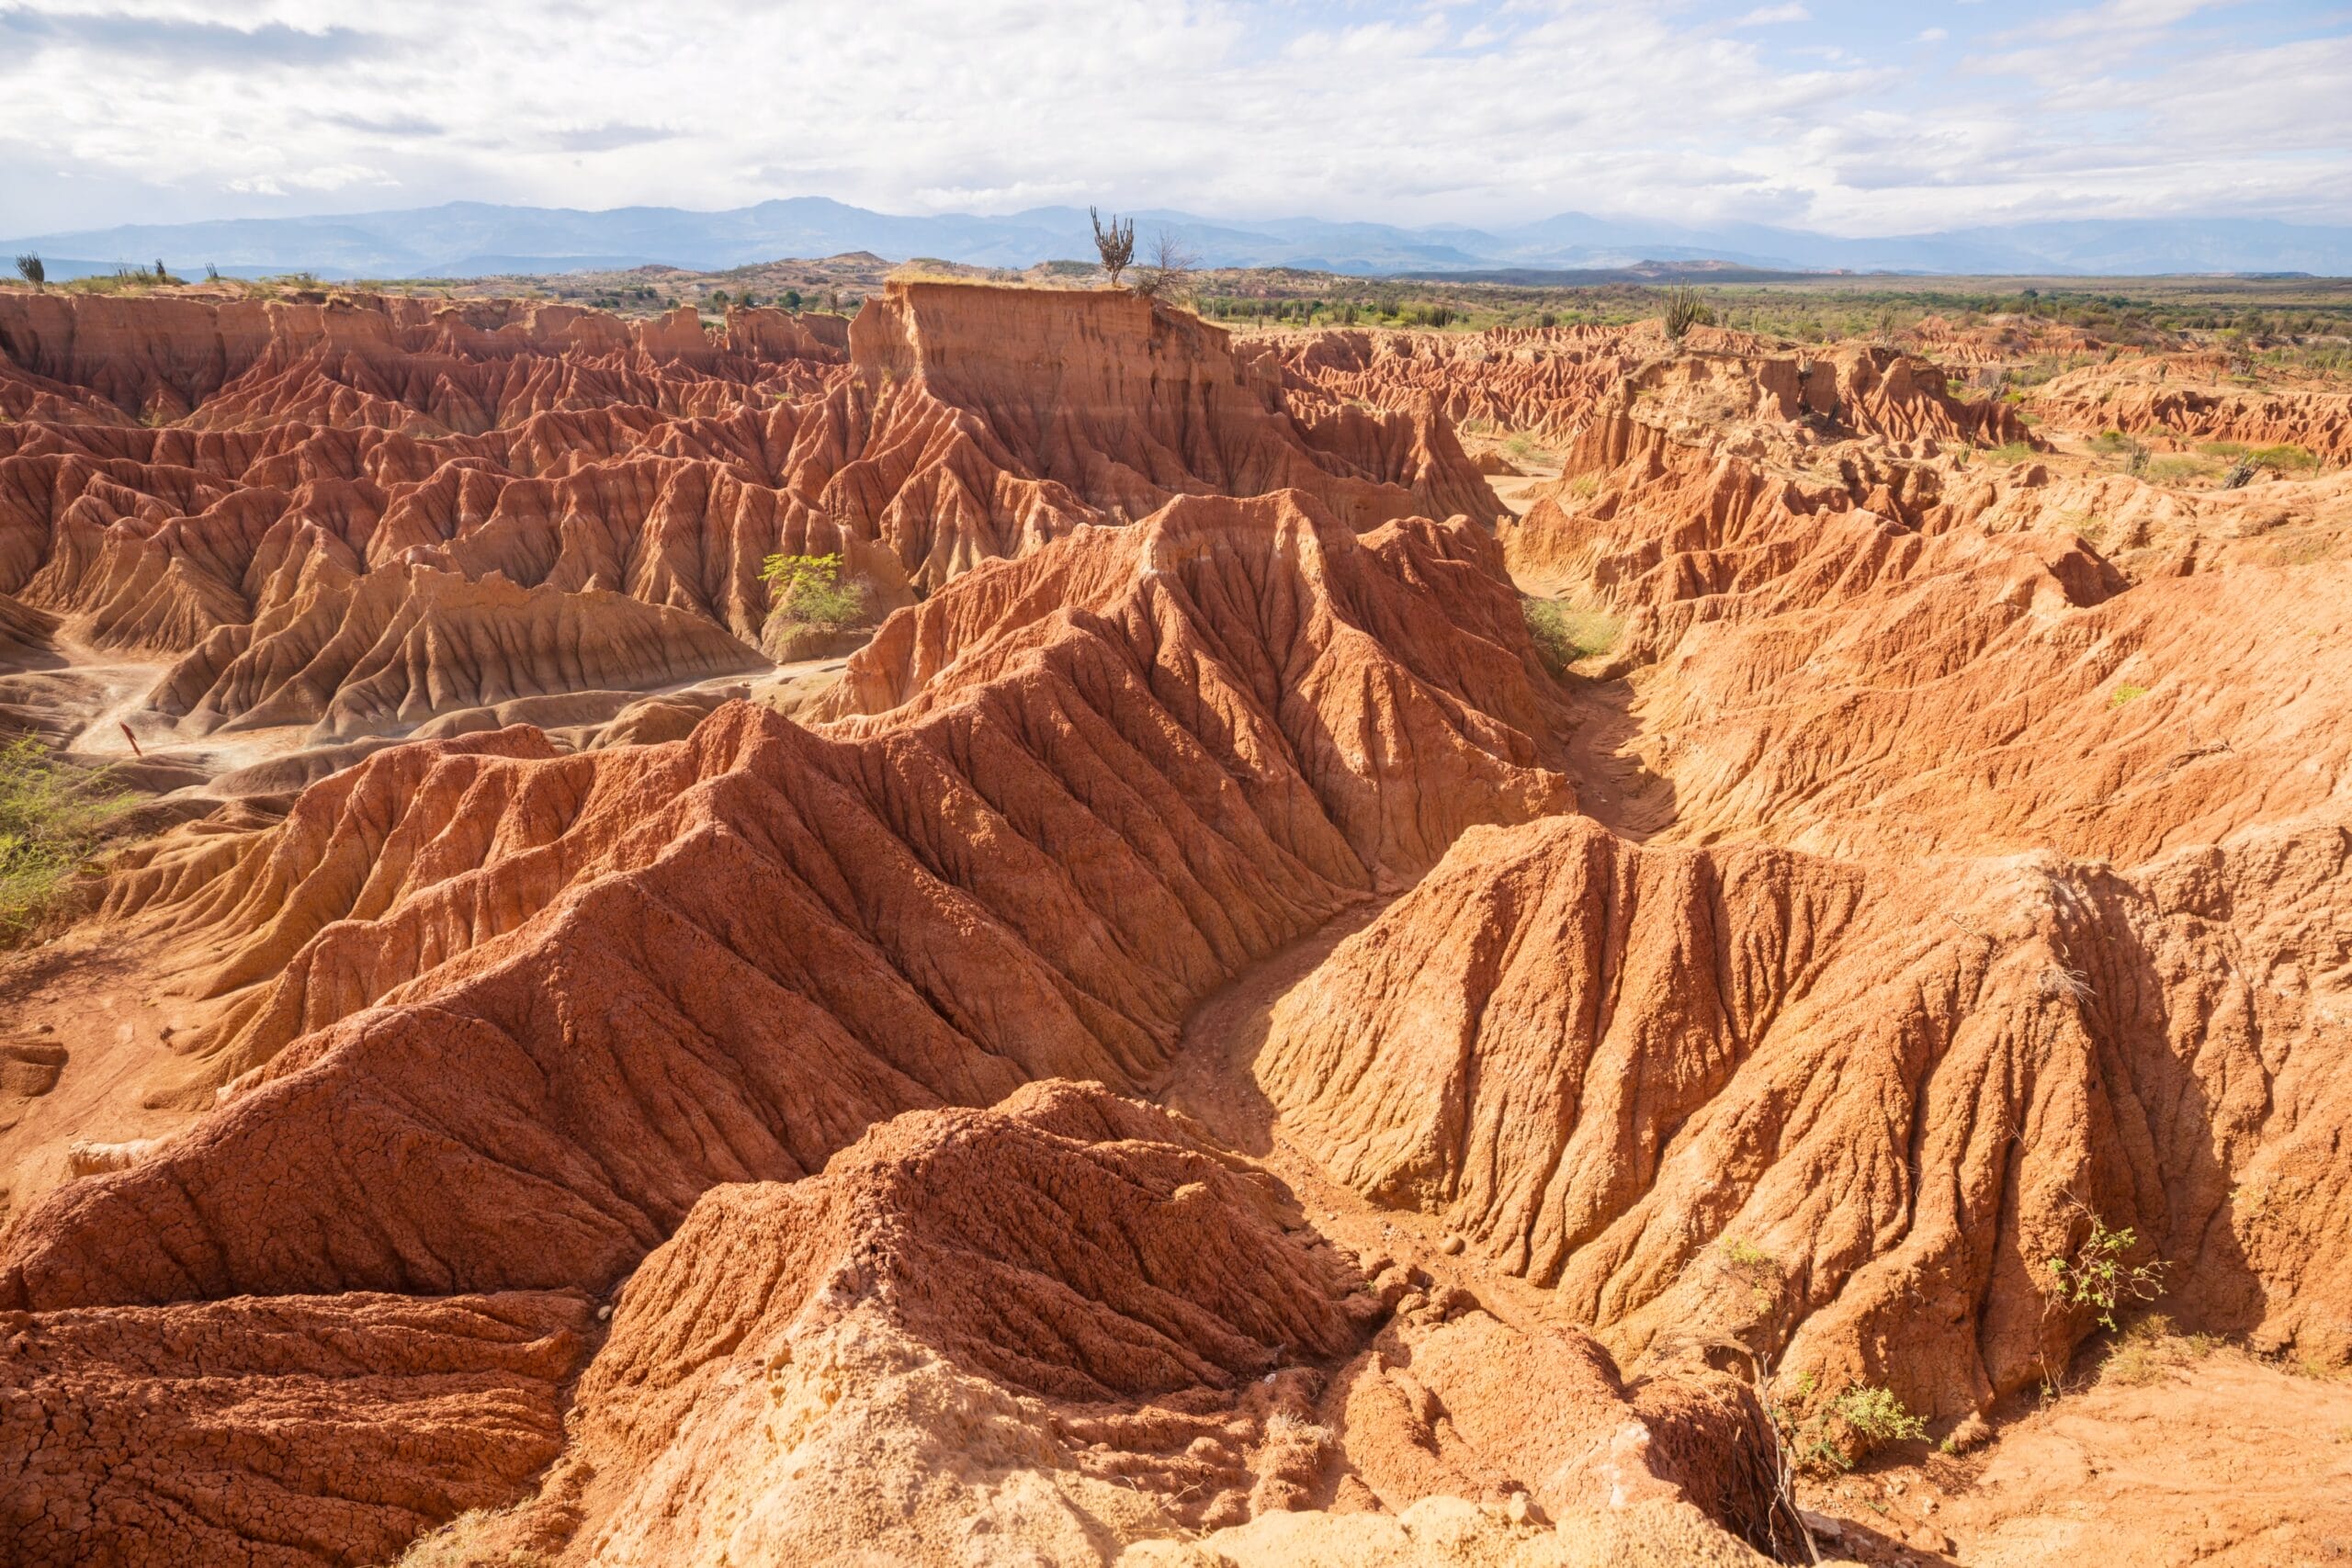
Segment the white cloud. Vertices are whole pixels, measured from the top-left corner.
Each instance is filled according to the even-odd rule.
[[[712,209],[815,194],[893,211],[986,210],[1087,200],[1226,214],[1506,222],[1576,209],[1704,222],[1731,217],[1885,233],[2035,213],[2262,209],[2324,221],[2352,220],[2352,62],[2344,18],[2271,46],[2253,0],[2218,28],[2200,0],[2106,0],[2000,39],[1994,6],[1952,9],[1917,39],[1958,48],[1913,51],[1898,27],[1876,47],[1789,4],[1713,13],[1630,0],[1530,0],[1442,6],[1408,0],[803,0],[789,7],[706,0],[648,7],[614,0],[425,0],[366,7],[345,0],[0,0],[0,228],[29,233],[123,221],[399,206],[466,198],[585,207],[655,204]],[[2212,29],[2194,49],[2162,46],[2197,28]]]

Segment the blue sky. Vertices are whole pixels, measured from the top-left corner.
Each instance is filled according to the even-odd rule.
[[[2261,216],[2352,224],[2352,0],[2101,0],[2083,5],[1967,0],[1624,4],[1611,0],[1349,4],[1337,0],[798,0],[775,5],[602,0],[0,0],[0,233],[24,234],[122,222],[364,210],[475,198],[546,205],[731,207],[776,196],[821,195],[894,211],[989,210],[1088,200],[1227,214],[1504,224],[1572,209],[1707,223],[1747,219],[1861,235],[2064,217]]]

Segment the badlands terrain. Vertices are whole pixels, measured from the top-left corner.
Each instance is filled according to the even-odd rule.
[[[844,316],[729,305],[720,320],[485,299],[0,292],[0,731],[14,773],[102,807],[75,874],[20,918],[0,978],[0,1560],[29,1564],[1042,1564],[2327,1563],[2352,1551],[2352,389],[2320,367],[2252,376],[2234,344],[2116,342],[2039,320],[1925,320],[1879,336],[1809,344],[1706,324],[1229,332],[1130,291],[898,280]],[[834,558],[857,613],[812,624],[763,566],[773,557]]]

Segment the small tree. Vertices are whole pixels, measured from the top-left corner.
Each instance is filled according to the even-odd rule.
[[[159,257],[154,264],[154,276],[158,282],[168,281],[170,276],[163,260]]]
[[[802,304],[802,297],[797,288],[789,288],[785,292],[784,299],[786,308],[793,312],[798,312]]]
[[[45,265],[39,254],[27,254],[16,257],[16,265],[22,276],[39,290],[44,290],[46,275]]]
[[[1133,263],[1136,243],[1134,220],[1130,219],[1124,223],[1114,214],[1107,230],[1096,209],[1090,206],[1090,215],[1094,239],[1102,265],[1114,286],[1118,285],[1122,273]]]

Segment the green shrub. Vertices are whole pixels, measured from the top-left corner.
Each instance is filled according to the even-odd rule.
[[[97,775],[57,761],[37,739],[23,738],[0,748],[0,947],[19,942],[64,908],[74,878],[86,863],[107,825],[129,808],[131,797],[105,788]]]
[[[1927,1435],[1925,1420],[1912,1414],[1890,1390],[1868,1385],[1854,1385],[1842,1392],[1830,1404],[1831,1413],[1848,1427],[1863,1453],[1890,1442],[1923,1440]]]
[[[2120,708],[2148,694],[2148,688],[2137,684],[2124,683],[2116,687],[2110,694],[2109,705],[2112,708]]]
[[[2165,1266],[2160,1259],[2134,1266],[2124,1261],[2137,1245],[2136,1233],[2130,1227],[2109,1231],[2099,1215],[2088,1212],[2089,1233],[2072,1258],[2052,1258],[2046,1263],[2055,1284],[2051,1298],[2062,1304],[2092,1307],[2098,1322],[2112,1332],[2118,1328],[2115,1314],[2119,1307],[2133,1301],[2152,1301],[2163,1293],[2161,1275]]]
[[[842,581],[842,558],[837,554],[817,556],[779,554],[765,558],[761,575],[771,586],[771,618],[839,630],[854,626],[866,618],[866,595],[857,585]]]
[[[1622,621],[1604,612],[1572,609],[1552,600],[1523,599],[1522,609],[1529,633],[1544,660],[1555,670],[1563,670],[1578,660],[1611,651],[1622,635]]]
[[[2246,454],[2247,460],[2258,467],[2273,468],[2285,471],[2307,471],[2318,468],[2318,459],[2311,452],[2297,445],[2280,444],[2256,449]]]

